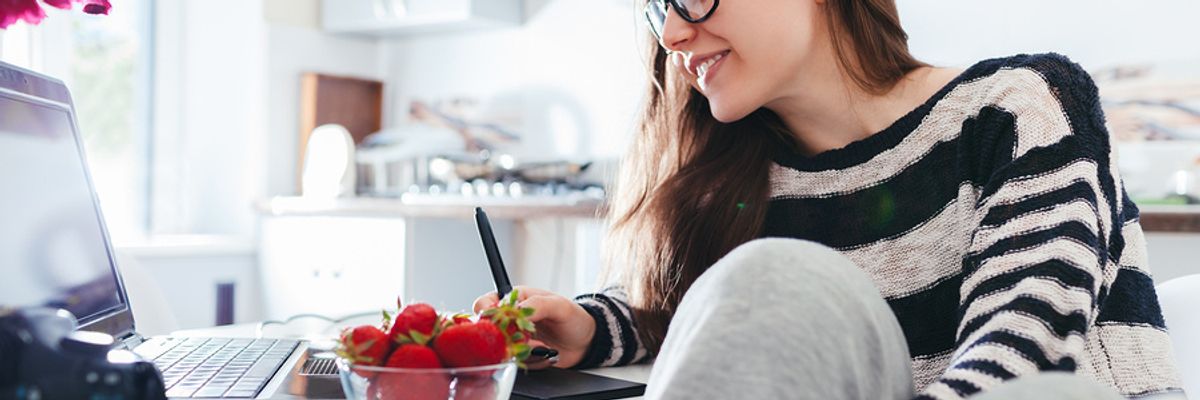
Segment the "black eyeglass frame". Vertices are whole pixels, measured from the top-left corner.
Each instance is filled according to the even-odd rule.
[[[698,18],[692,18],[679,3],[679,0],[648,0],[646,5],[642,11],[647,20],[649,30],[661,43],[662,39],[661,32],[666,19],[666,8],[674,9],[675,13],[689,23],[701,23],[711,17],[719,6],[719,0],[713,0],[712,6],[705,14]],[[656,4],[662,4],[664,7],[657,7]]]

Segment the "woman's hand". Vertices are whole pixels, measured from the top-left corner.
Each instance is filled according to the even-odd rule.
[[[536,331],[530,342],[531,347],[545,346],[558,351],[558,363],[549,360],[531,363],[527,366],[532,369],[540,369],[554,365],[565,368],[572,367],[580,362],[591,342],[595,332],[595,323],[591,316],[579,305],[570,299],[542,289],[519,286],[514,289],[518,294],[518,307],[532,307],[535,311],[529,318],[535,325]],[[474,312],[479,313],[487,309],[494,308],[498,303],[497,293],[491,292],[478,297],[474,303]]]

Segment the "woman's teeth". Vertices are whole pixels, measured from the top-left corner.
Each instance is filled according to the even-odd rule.
[[[717,54],[707,60],[703,63],[697,68],[698,72],[698,76],[702,78],[707,74],[709,68],[722,58],[724,54]]]

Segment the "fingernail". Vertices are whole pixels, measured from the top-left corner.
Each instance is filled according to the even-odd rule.
[[[559,362],[559,357],[555,356],[548,359],[550,364],[552,365],[557,364],[558,360]]]
[[[536,357],[543,358],[552,358],[558,355],[558,351],[547,347],[537,347],[531,350],[531,355]]]

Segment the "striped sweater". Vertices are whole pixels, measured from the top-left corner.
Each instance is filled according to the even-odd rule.
[[[1163,320],[1148,269],[1144,237],[1138,222],[1138,210],[1123,191],[1094,83],[1082,68],[1059,55],[1045,54],[987,60],[972,66],[923,104],[882,131],[848,146],[809,157],[782,150],[774,154],[770,177],[770,203],[762,236],[808,239],[837,249],[868,273],[895,314],[907,338],[918,398],[959,399],[1016,377],[1046,370],[1076,371],[1132,397],[1181,389]],[[611,366],[643,361],[651,357],[640,341],[622,289],[615,287],[576,298],[598,323],[595,339],[580,367]]]

